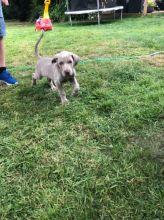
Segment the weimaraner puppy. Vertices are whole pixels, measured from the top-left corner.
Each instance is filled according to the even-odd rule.
[[[66,94],[63,87],[63,83],[64,83],[68,81],[72,84],[73,90],[72,95],[77,95],[80,89],[79,84],[76,78],[76,72],[75,67],[78,63],[80,59],[77,55],[71,52],[65,51],[58,53],[53,57],[44,57],[40,56],[38,50],[38,46],[44,34],[44,31],[41,36],[37,42],[35,46],[35,54],[38,59],[35,71],[33,74],[32,79],[32,84],[36,86],[36,80],[38,80],[45,76],[48,80],[50,83],[52,91],[53,90],[57,90],[59,93],[61,100],[62,104],[67,103],[68,101],[66,97]]]

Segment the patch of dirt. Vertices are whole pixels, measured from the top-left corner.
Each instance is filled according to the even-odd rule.
[[[0,82],[0,91],[5,90],[7,86],[3,83]]]
[[[148,63],[153,66],[158,67],[164,67],[164,56],[162,53],[161,55],[149,56],[141,57],[141,61],[142,59],[143,61]]]
[[[149,136],[150,137],[144,136],[132,137],[128,138],[129,143],[134,144],[146,149],[147,147],[151,153],[152,158],[159,161],[164,164],[164,133],[155,133]]]

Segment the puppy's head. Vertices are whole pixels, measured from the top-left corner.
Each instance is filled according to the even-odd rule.
[[[62,77],[67,78],[74,77],[75,72],[74,69],[74,68],[78,63],[80,59],[77,55],[70,52],[65,51],[61,51],[63,52],[56,54],[52,60],[53,65],[55,63],[56,63],[62,76]]]

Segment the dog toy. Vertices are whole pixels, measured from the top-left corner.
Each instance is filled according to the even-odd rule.
[[[35,25],[36,31],[40,31],[41,30],[45,31],[52,30],[52,24],[51,20],[49,16],[49,6],[51,2],[51,0],[45,0],[44,3],[45,4],[44,13],[43,17],[39,17],[36,21]]]

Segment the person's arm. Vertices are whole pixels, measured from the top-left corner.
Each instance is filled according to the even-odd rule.
[[[6,7],[7,6],[9,5],[9,1],[7,0],[2,0],[2,1]]]

